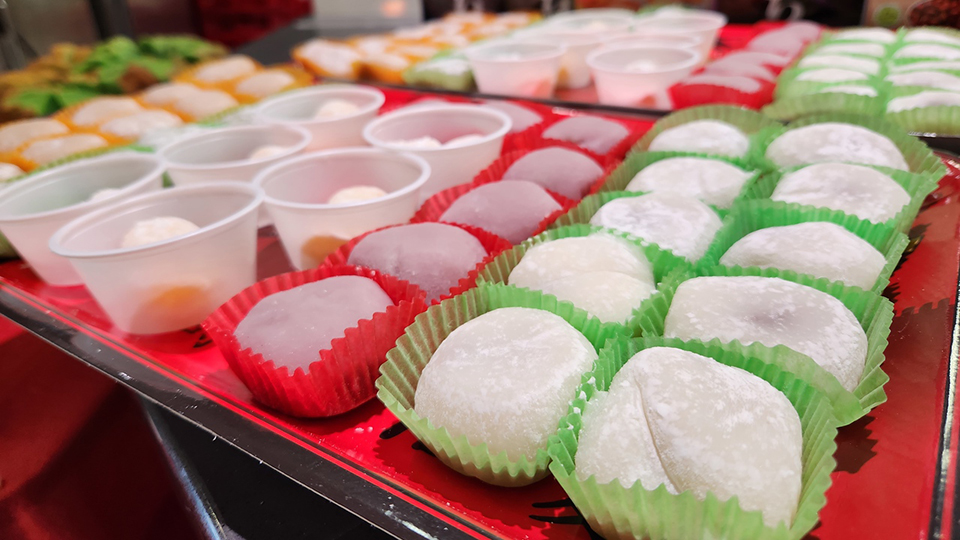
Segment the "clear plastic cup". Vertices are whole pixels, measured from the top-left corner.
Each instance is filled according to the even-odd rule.
[[[214,129],[177,140],[159,150],[159,156],[164,160],[169,176],[175,185],[182,186],[215,181],[232,181],[251,182],[258,172],[275,163],[303,152],[309,145],[311,138],[309,131],[299,127],[280,125],[253,125],[249,126],[237,126]],[[253,152],[265,146],[278,146],[284,149],[266,157],[250,158]]]
[[[368,124],[364,131],[364,137],[373,146],[384,149],[409,153],[421,157],[429,164],[431,171],[430,177],[421,190],[421,200],[450,187],[471,181],[475,176],[499,157],[505,136],[513,123],[508,115],[492,108],[473,105],[437,105],[430,107],[397,110],[381,116]],[[479,139],[472,143],[449,147],[427,148],[413,148],[397,143],[431,136],[443,143],[458,137],[472,134],[480,135]]]
[[[642,35],[687,35],[701,38],[700,50],[704,60],[708,59],[712,50],[716,43],[720,30],[727,24],[727,17],[720,13],[701,10],[683,12],[673,10],[659,15],[652,15],[636,18],[633,27],[634,33]]]
[[[520,41],[504,39],[468,48],[464,51],[470,63],[478,89],[481,93],[520,97],[550,98],[554,93],[566,48],[559,44]]]
[[[582,35],[588,35],[600,37],[631,31],[635,17],[625,17],[615,14],[593,13],[598,10],[579,10],[568,16],[547,19],[541,26],[545,29]]]
[[[557,86],[563,89],[578,89],[589,85],[591,81],[590,70],[586,63],[587,55],[605,42],[604,38],[600,35],[581,34],[551,28],[545,25],[522,32],[515,33],[511,38],[517,41],[547,43],[558,43],[565,46],[566,50],[561,61],[561,69],[558,75]]]
[[[169,189],[128,199],[87,214],[67,224],[53,235],[49,243],[50,249],[71,262],[96,300],[119,329],[132,334],[153,334],[178,330],[199,324],[215,309],[256,280],[257,210],[263,199],[263,190],[249,183],[216,182]],[[199,230],[160,242],[129,248],[119,248],[124,235],[139,221],[166,216],[181,217],[199,226]]]
[[[677,34],[646,34],[626,33],[606,39],[601,46],[607,48],[612,48],[630,45],[647,45],[677,48],[684,48],[693,50],[699,53],[702,51],[703,38],[698,36]]]
[[[413,217],[420,203],[420,192],[430,176],[430,167],[425,160],[415,155],[367,147],[330,150],[306,155],[278,164],[262,172],[254,182],[265,191],[265,207],[272,218],[290,261],[297,269],[314,268],[330,253],[348,240],[361,234],[384,226],[405,223]],[[339,190],[356,186],[373,186],[385,191],[387,196],[344,204],[329,204],[327,200]]]
[[[260,123],[294,125],[307,129],[312,135],[312,141],[306,150],[309,152],[334,148],[358,146],[366,145],[362,133],[365,125],[376,117],[385,100],[384,94],[379,90],[370,87],[355,85],[332,84],[312,87],[283,93],[275,97],[269,98],[256,107],[255,120]],[[343,100],[358,106],[357,111],[347,114],[317,119],[314,116],[323,103],[332,99]]]
[[[613,17],[631,20],[635,17],[636,12],[628,9],[620,8],[586,8],[555,13],[549,17],[548,21],[560,21],[572,18],[607,17]]]
[[[38,173],[12,184],[0,192],[0,230],[40,277],[49,284],[57,286],[81,285],[82,281],[69,261],[50,251],[48,244],[50,237],[65,224],[77,217],[120,200],[162,188],[163,164],[155,155],[130,152],[117,152],[60,166]],[[106,189],[118,190],[98,201],[88,200],[97,192]]]
[[[641,101],[648,97],[662,92],[691,73],[701,58],[699,53],[685,48],[672,48],[647,45],[625,45],[620,47],[600,48],[589,55],[587,61],[591,68],[596,85],[599,101],[603,104],[623,106],[635,106]],[[642,70],[631,68],[631,63],[642,62],[647,64]]]

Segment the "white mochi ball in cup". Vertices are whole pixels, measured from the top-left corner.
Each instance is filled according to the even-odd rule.
[[[162,188],[163,164],[153,155],[129,152],[120,152],[73,162],[38,173],[12,184],[0,193],[0,231],[43,280],[52,285],[61,286],[80,285],[82,280],[68,260],[52,252],[47,245],[50,237],[65,224],[78,217],[119,200]]]
[[[437,105],[429,107],[400,109],[383,115],[368,124],[364,131],[364,138],[374,147],[395,151],[408,152],[424,159],[430,166],[430,178],[420,191],[421,201],[442,190],[471,181],[475,176],[499,157],[505,135],[509,132],[512,124],[509,116],[494,108],[472,105]]]
[[[305,151],[309,152],[334,148],[360,146],[365,144],[362,133],[365,125],[376,117],[385,100],[384,94],[375,88],[356,85],[334,84],[316,86],[284,93],[268,99],[257,106],[255,118],[258,123],[293,125],[307,129],[313,138]]]
[[[490,42],[468,48],[464,51],[470,63],[478,89],[481,93],[519,97],[549,98],[553,95],[559,75],[566,47],[558,43],[531,42],[503,39]]]
[[[597,49],[587,57],[587,62],[592,71],[600,103],[610,105],[635,106],[645,98],[662,92],[691,73],[702,57],[699,53],[687,48],[666,47],[651,45],[624,45]]]
[[[420,192],[430,176],[430,167],[423,158],[410,154],[365,147],[330,150],[304,155],[276,165],[262,172],[254,182],[265,191],[265,207],[271,216],[290,261],[298,269],[315,268],[331,253],[348,240],[366,232],[390,225],[405,223],[415,214],[420,202]],[[335,204],[330,198],[352,188],[360,195],[374,195],[370,198],[358,198],[350,202]]]
[[[110,205],[71,221],[53,235],[49,244],[51,251],[71,261],[92,295],[119,329],[132,334],[153,334],[174,331],[197,325],[227,300],[256,281],[257,229],[257,210],[263,199],[263,191],[251,183],[215,182],[163,190],[138,196]],[[177,218],[198,226],[195,230],[162,240],[126,248],[122,247],[127,232],[159,218]]]

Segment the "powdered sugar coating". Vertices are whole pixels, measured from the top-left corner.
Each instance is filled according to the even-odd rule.
[[[933,60],[929,61],[920,61],[898,65],[895,64],[887,66],[890,73],[903,73],[913,71],[960,71],[960,61],[952,61]]]
[[[796,77],[795,81],[828,82],[842,82],[862,80],[866,80],[870,77],[865,73],[848,69],[834,68],[822,68],[820,69],[811,69],[803,71]]]
[[[644,240],[658,245],[692,261],[698,260],[705,252],[721,225],[721,219],[709,206],[694,198],[668,193],[657,192],[634,197],[625,197],[613,200],[603,205],[591,219],[591,224],[627,232]]]
[[[624,239],[608,234],[598,233],[583,237],[569,237],[539,244],[530,248],[511,272],[507,280],[510,285],[534,289],[539,289],[544,283],[591,273],[606,271],[621,273],[652,285],[654,281],[652,267],[640,248]]]
[[[766,156],[779,166],[788,167],[807,164],[831,162],[846,162],[885,166],[902,170],[910,170],[900,150],[889,138],[861,126],[836,122],[825,122],[792,129],[775,139],[766,149]]]
[[[955,107],[960,106],[960,92],[923,91],[909,96],[902,96],[890,100],[887,105],[887,112],[895,112],[935,106],[940,106]]]
[[[851,41],[864,41],[889,44],[896,40],[896,34],[890,30],[883,28],[853,28],[851,29],[838,31],[831,36],[831,40],[838,41],[850,40]]]
[[[242,94],[250,95],[262,98],[274,94],[283,90],[295,82],[294,77],[289,73],[283,70],[277,69],[273,69],[263,71],[246,78],[236,86],[236,91]]]
[[[511,118],[512,122],[510,133],[515,133],[523,131],[542,122],[543,118],[538,114],[527,108],[507,101],[495,100],[491,100],[484,103],[482,106],[495,109],[505,113]]]
[[[216,82],[234,79],[244,75],[250,74],[256,71],[257,67],[253,60],[248,57],[240,55],[234,55],[223,59],[207,63],[202,66],[194,73],[194,77],[198,80],[209,82]]]
[[[706,341],[717,338],[725,342],[736,340],[744,344],[759,342],[767,346],[784,345],[808,356],[828,372],[834,375],[845,389],[852,391],[858,385],[866,361],[867,341],[865,333],[853,313],[834,297],[813,288],[776,278],[742,276],[738,277],[699,277],[680,283],[665,320],[665,336]]]
[[[732,245],[721,257],[720,264],[727,266],[774,268],[794,271],[841,282],[867,290],[872,288],[886,263],[884,256],[869,243],[841,226],[828,222],[808,222],[791,225],[765,228],[749,233]]]
[[[719,208],[729,208],[752,173],[720,160],[696,157],[676,157],[661,160],[647,166],[635,175],[625,189],[626,191],[669,192],[688,197],[692,197]]]
[[[129,115],[109,120],[100,126],[100,131],[124,138],[136,139],[153,130],[173,127],[183,124],[182,118],[164,110],[147,110]]]
[[[734,157],[741,157],[745,156],[750,146],[748,137],[738,128],[728,123],[714,120],[697,120],[664,130],[651,141],[648,150],[653,151],[677,151],[696,152]]]
[[[92,126],[113,118],[117,118],[135,113],[144,109],[136,100],[128,97],[105,96],[92,99],[79,106],[72,114],[71,119],[77,126]]]
[[[824,54],[837,54],[841,55],[850,54],[854,54],[875,57],[883,57],[886,53],[886,47],[878,43],[850,43],[843,42],[825,45],[816,51],[817,53]]]
[[[610,271],[597,271],[540,283],[536,288],[561,300],[568,301],[604,322],[625,323],[633,316],[633,311],[639,307],[643,301],[654,293],[656,289],[652,281],[641,280],[622,273]]]
[[[924,58],[946,60],[960,60],[960,48],[942,45],[920,43],[907,45],[899,49],[893,54],[893,58]]]
[[[754,93],[759,91],[763,85],[757,80],[749,76],[721,73],[710,70],[701,74],[690,76],[684,79],[680,84],[685,86],[690,85],[708,85],[717,86],[734,89],[744,93]]]
[[[839,93],[872,97],[877,97],[878,93],[876,89],[870,86],[856,85],[837,85],[835,86],[829,86],[820,90],[819,93]]]
[[[597,154],[605,154],[629,135],[627,128],[618,122],[591,116],[576,116],[559,121],[547,128],[543,133],[544,138],[567,141]]]
[[[417,285],[426,292],[428,299],[433,300],[445,294],[482,261],[487,253],[477,238],[463,230],[454,226],[435,223],[418,223],[389,228],[369,234],[357,243],[347,260],[347,264],[367,267],[389,274]]]
[[[536,183],[544,188],[571,199],[580,199],[603,174],[603,168],[589,156],[571,149],[559,147],[548,147],[529,152],[513,163],[503,174],[503,180],[524,180]]]
[[[906,42],[930,42],[941,43],[960,46],[960,37],[930,28],[917,28],[908,31],[903,39]]]
[[[320,360],[319,351],[328,349],[333,340],[343,336],[346,329],[356,327],[360,320],[370,319],[376,313],[384,311],[394,303],[375,281],[362,276],[334,276],[270,295],[258,302],[238,325],[234,333],[241,347],[260,354],[267,360],[273,360],[276,367],[287,366],[291,372],[297,368],[307,371],[309,364]]]
[[[504,180],[480,186],[461,196],[441,215],[440,221],[471,225],[491,232],[515,244],[529,238],[537,229],[541,221],[561,207],[542,187],[532,182]]]
[[[910,200],[910,196],[903,187],[890,177],[872,168],[858,165],[839,163],[823,163],[805,167],[783,176],[771,195],[771,199],[839,210],[862,219],[878,223],[894,218]]]
[[[712,63],[707,65],[704,70],[704,74],[719,75],[736,76],[771,82],[775,81],[776,75],[765,66],[752,63],[748,61],[736,62],[729,61],[720,64]]]
[[[798,67],[802,68],[823,67],[831,67],[852,70],[872,75],[876,75],[880,70],[880,62],[874,59],[862,58],[851,56],[820,54],[819,53],[807,56],[798,63]]]
[[[885,79],[895,86],[922,86],[947,90],[960,91],[960,77],[948,73],[932,71],[914,71],[903,73],[897,73],[888,75]]]
[[[508,458],[515,461],[523,457],[534,459],[538,449],[544,449],[573,397],[581,375],[591,368],[598,355],[590,342],[567,322],[557,315],[537,309],[512,307],[493,310],[463,324],[444,339],[423,370],[416,389],[414,410],[437,427],[444,427],[453,437],[464,436],[473,445],[486,444],[493,455],[506,452]]]

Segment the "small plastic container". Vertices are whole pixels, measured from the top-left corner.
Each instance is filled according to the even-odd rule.
[[[525,32],[515,33],[511,38],[517,41],[535,43],[559,43],[567,48],[561,60],[561,69],[558,76],[557,87],[565,89],[573,89],[582,88],[589,85],[591,81],[590,67],[586,64],[586,58],[589,53],[605,43],[604,37],[600,35],[587,35],[551,28],[548,24]]]
[[[595,13],[599,10],[578,10],[566,16],[560,17],[552,17],[544,21],[543,28],[582,35],[589,35],[602,37],[630,31],[633,26],[635,18],[631,16],[627,17],[614,13]]]
[[[384,226],[404,223],[410,220],[420,203],[422,188],[430,177],[430,167],[424,159],[408,153],[400,153],[374,148],[347,148],[308,154],[276,165],[260,173],[254,182],[265,191],[265,207],[273,220],[290,261],[298,270],[317,267],[323,259],[353,237]],[[339,190],[360,185],[377,187],[388,193],[383,197],[346,204],[327,204],[328,199]]]
[[[153,334],[173,331],[197,325],[222,304],[256,281],[257,210],[263,199],[263,190],[249,183],[217,182],[175,188],[139,196],[110,205],[71,221],[53,235],[49,243],[51,251],[70,260],[93,296],[118,328],[132,334]],[[180,217],[200,226],[196,231],[160,242],[129,248],[119,248],[123,237],[137,222],[164,216]]]
[[[675,48],[650,45],[626,45],[617,47],[601,48],[588,55],[587,62],[592,71],[600,103],[609,105],[634,106],[649,96],[661,93],[691,73],[701,59],[700,53],[687,48]],[[641,70],[627,69],[633,62],[648,62],[648,68]]]
[[[80,216],[123,199],[162,188],[163,164],[157,157],[149,154],[122,152],[73,162],[33,175],[10,185],[0,192],[0,230],[40,277],[49,284],[57,286],[69,286],[81,284],[82,280],[68,260],[51,252],[48,246],[49,238],[65,224]],[[97,192],[104,189],[116,189],[112,196],[96,201],[88,200]]]
[[[632,45],[644,45],[691,49],[698,52],[702,51],[703,38],[694,35],[668,34],[643,34],[629,33],[612,37],[603,41],[602,47],[607,48],[615,48]]]
[[[398,110],[384,115],[369,123],[364,130],[364,138],[373,146],[389,150],[407,152],[422,158],[429,164],[431,171],[430,178],[420,191],[421,202],[435,193],[456,185],[469,182],[481,171],[499,157],[505,136],[512,126],[512,121],[506,114],[493,108],[473,105],[437,105],[430,107]],[[481,135],[476,142],[452,147],[424,148],[410,148],[396,142],[413,140],[424,137],[432,137],[443,143],[455,138],[471,134]]]
[[[481,93],[519,97],[549,98],[553,95],[566,49],[563,45],[540,42],[521,41],[504,39],[465,49],[465,53],[470,63],[478,89]]]
[[[719,32],[727,24],[727,17],[720,13],[708,11],[699,11],[685,12],[671,11],[664,14],[639,17],[635,20],[633,28],[634,33],[642,35],[685,35],[697,37],[701,39],[700,51],[704,59],[709,59],[711,51],[716,44]]]
[[[256,121],[261,123],[293,125],[307,129],[312,134],[312,140],[307,149],[308,152],[342,147],[361,146],[365,144],[363,133],[364,126],[376,117],[385,100],[384,94],[379,90],[370,87],[355,85],[323,85],[289,92],[266,100],[258,106],[255,115]],[[313,118],[324,102],[334,99],[351,102],[359,108],[356,112],[342,115],[320,118]]]
[[[299,127],[280,125],[255,125],[251,126],[235,126],[211,130],[178,140],[160,149],[159,156],[164,160],[169,176],[175,185],[183,186],[216,181],[230,181],[251,182],[260,171],[280,161],[303,152],[309,145],[311,138],[309,131]],[[279,146],[284,150],[269,156],[251,159],[250,155],[258,149],[267,146]]]

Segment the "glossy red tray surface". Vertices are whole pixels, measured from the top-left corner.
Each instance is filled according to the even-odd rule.
[[[0,263],[0,312],[132,387],[225,438],[298,481],[400,537],[493,537],[547,539],[586,539],[595,537],[551,477],[527,488],[497,488],[456,473],[440,464],[376,399],[338,418],[311,421],[292,419],[257,404],[218,351],[199,329],[152,337],[129,336],[115,329],[83,287],[55,288],[44,285],[23,261]],[[819,525],[809,537],[823,540],[875,539],[904,540],[931,537],[935,531],[949,538],[953,501],[953,459],[941,459],[956,447],[952,402],[955,365],[951,360],[960,256],[960,172],[951,161],[950,171],[921,212],[910,234],[912,241],[885,294],[895,301],[896,314],[883,367],[890,377],[887,402],[856,423],[839,430],[837,464]],[[259,238],[261,279],[290,269],[272,229],[263,229]],[[413,99],[407,92],[389,92],[388,100]]]

